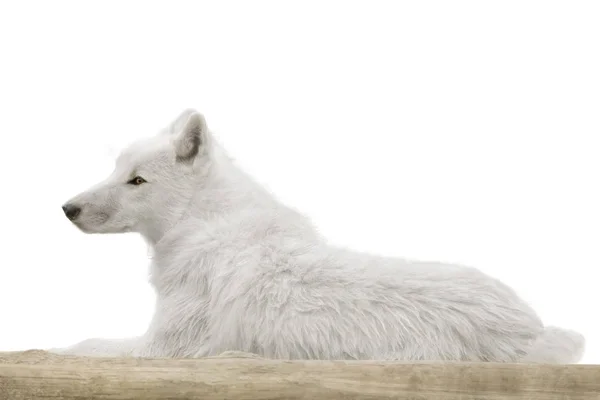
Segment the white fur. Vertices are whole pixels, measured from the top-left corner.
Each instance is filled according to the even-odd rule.
[[[191,357],[214,356],[226,351],[244,351],[272,358],[307,359],[451,360],[474,361],[576,363],[583,355],[584,339],[579,333],[544,326],[534,311],[507,286],[473,268],[432,262],[424,262],[360,253],[328,244],[303,215],[277,201],[234,164],[207,129],[202,115],[188,109],[160,134],[130,146],[119,158],[114,173],[105,181],[69,201],[83,208],[75,224],[86,233],[140,232],[152,247],[151,282],[157,293],[156,311],[147,331],[140,337],[121,340],[92,339],[55,352],[98,356]],[[137,174],[148,181],[138,186],[125,183]]]

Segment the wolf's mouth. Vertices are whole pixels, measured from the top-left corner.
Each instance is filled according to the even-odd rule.
[[[105,223],[109,218],[108,214],[104,212],[97,212],[90,218],[89,222],[95,225],[101,225]]]
[[[76,227],[85,233],[93,233],[97,231],[97,228],[102,226],[108,221],[110,216],[104,212],[97,212],[89,216],[82,215],[78,218],[72,222]]]

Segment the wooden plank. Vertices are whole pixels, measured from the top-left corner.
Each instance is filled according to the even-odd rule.
[[[173,400],[186,399],[221,400],[294,399],[429,399],[433,400],[518,399],[600,399],[600,365],[538,365],[487,363],[420,363],[360,361],[281,361],[248,356],[243,353],[232,353],[217,357],[198,359],[97,358],[61,356],[37,350],[22,352],[0,353],[0,400],[49,399]]]

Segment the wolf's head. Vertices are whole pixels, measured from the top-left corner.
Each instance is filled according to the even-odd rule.
[[[125,149],[117,159],[115,169],[108,178],[69,200],[62,207],[65,214],[78,228],[87,233],[107,233],[138,232],[152,241],[159,240],[161,235],[179,219],[188,206],[197,186],[201,184],[210,167],[212,143],[204,117],[194,110],[186,110],[166,129],[157,135],[137,142]]]

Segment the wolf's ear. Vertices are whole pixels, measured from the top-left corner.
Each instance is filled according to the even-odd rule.
[[[195,109],[188,108],[181,112],[162,132],[166,134],[176,134],[180,133],[184,126],[186,122],[187,122],[191,115],[198,113]]]
[[[185,118],[184,122],[181,125],[181,129],[177,132],[174,141],[176,156],[178,161],[186,161],[193,160],[199,153],[201,149],[207,145],[208,133],[205,118],[199,113],[192,110],[181,115],[180,118]]]

